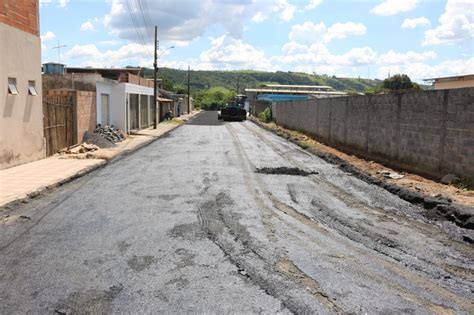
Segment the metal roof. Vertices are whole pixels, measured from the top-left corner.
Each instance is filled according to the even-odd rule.
[[[330,91],[324,91],[304,90],[295,90],[287,89],[289,90],[271,89],[266,89],[262,88],[264,89],[246,89],[246,92],[274,93],[289,94],[293,93],[294,94],[314,94],[335,95],[345,95],[348,94],[344,92]]]
[[[173,102],[173,100],[165,98],[159,97],[157,97],[157,100],[161,102]]]
[[[461,78],[474,76],[474,74],[464,74],[466,75],[449,76],[444,77],[432,78],[423,79],[423,81],[429,81],[445,79],[456,79]]]
[[[307,85],[290,85],[272,84],[268,84],[264,86],[266,87],[279,88],[321,88],[332,89],[332,87],[328,86]]]
[[[66,73],[101,73],[99,74],[108,73],[120,73],[125,72],[134,74],[138,75],[142,69],[140,68],[93,68],[85,67],[87,68],[77,67],[66,67]]]

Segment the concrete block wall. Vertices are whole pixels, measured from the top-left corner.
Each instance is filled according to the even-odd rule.
[[[256,116],[262,112],[267,108],[272,106],[272,105],[270,102],[262,101],[253,100],[255,101],[250,101],[251,111],[252,114]]]
[[[368,136],[368,121],[369,117],[368,113],[370,98],[372,97],[359,97],[349,98],[349,101],[347,103],[347,114],[346,127],[348,131],[346,135],[346,141],[345,145],[355,150],[364,152],[367,150]]]
[[[370,153],[382,156],[391,159],[396,159],[397,157],[399,145],[399,131],[400,107],[399,101],[402,96],[395,94],[388,94],[386,95],[379,95],[371,96],[368,103],[368,122],[369,120],[367,135],[367,149]]]
[[[428,173],[438,173],[440,166],[441,134],[443,114],[444,95],[450,92],[440,91],[428,91],[420,93],[409,93],[402,95],[401,100],[400,135],[400,146],[398,159],[403,163],[414,166]]]
[[[457,174],[474,174],[474,88],[467,88],[463,89],[457,89],[449,90],[446,110],[446,131],[444,144],[442,169],[447,170],[452,170]]]
[[[474,88],[414,92],[368,96],[343,97],[302,101],[276,102],[277,123],[286,127],[316,136],[319,140],[328,144],[393,166],[436,178],[440,178],[449,172],[474,179]]]

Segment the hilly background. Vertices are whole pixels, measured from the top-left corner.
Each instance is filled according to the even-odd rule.
[[[268,72],[248,70],[230,71],[196,71],[192,70],[190,73],[190,87],[193,92],[205,90],[218,86],[224,87],[235,92],[236,92],[239,85],[239,92],[242,94],[245,88],[254,88],[264,84],[271,84],[314,85],[328,85],[339,91],[354,92],[364,92],[368,89],[373,88],[382,84],[382,80],[374,80],[358,78],[346,78],[324,75],[316,75],[304,73],[292,72]],[[159,68],[158,77],[164,80],[165,89],[179,90],[186,89],[187,85],[187,71],[167,68]],[[153,69],[145,69],[145,77],[153,77]]]

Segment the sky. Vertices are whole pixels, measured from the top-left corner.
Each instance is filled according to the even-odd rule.
[[[154,25],[158,26],[159,52],[159,67],[187,69],[188,65],[195,70],[240,70],[291,71],[352,77],[385,79],[389,74],[405,73],[418,82],[426,78],[474,73],[474,0],[263,0],[40,0],[40,23],[43,62],[58,62],[58,44],[63,47],[60,51],[61,62],[69,66],[120,67],[129,65],[153,67]]]

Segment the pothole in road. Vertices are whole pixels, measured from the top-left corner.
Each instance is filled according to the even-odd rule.
[[[257,168],[255,172],[258,173],[262,174],[275,175],[281,175],[300,176],[304,176],[315,175],[319,173],[315,171],[306,171],[298,168],[290,167],[277,167],[273,168],[269,167],[264,167],[262,168]]]

